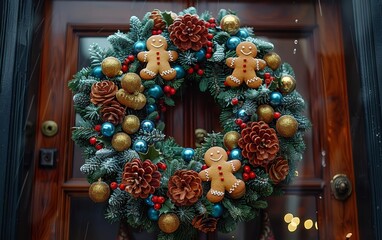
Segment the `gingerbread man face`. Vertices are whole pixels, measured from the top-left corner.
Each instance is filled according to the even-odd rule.
[[[255,58],[257,54],[257,49],[256,45],[250,42],[241,42],[236,48],[237,57],[227,58],[226,61],[227,66],[234,69],[232,74],[227,77],[225,83],[229,86],[234,87],[238,87],[244,82],[248,87],[253,88],[258,88],[262,83],[262,79],[256,76],[256,72],[262,69],[266,66],[266,62],[264,60]]]
[[[140,73],[141,79],[148,80],[152,79],[159,73],[162,78],[166,80],[173,80],[176,76],[176,70],[170,67],[170,62],[175,61],[178,57],[177,51],[166,51],[168,45],[166,40],[163,36],[159,35],[153,35],[147,39],[146,44],[148,51],[138,53],[137,57],[139,61],[147,63],[146,67],[141,70]]]
[[[204,170],[199,173],[199,177],[204,181],[211,181],[211,188],[208,192],[206,198],[211,202],[218,202],[223,199],[226,191],[233,198],[238,198],[242,197],[245,193],[245,185],[243,181],[235,177],[233,173],[239,170],[241,166],[241,162],[238,160],[232,160],[228,161],[228,156],[226,152],[223,148],[219,147],[212,147],[206,151],[204,156],[204,160],[206,164],[209,168]]]

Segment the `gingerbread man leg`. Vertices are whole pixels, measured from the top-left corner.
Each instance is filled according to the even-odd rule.
[[[145,68],[141,70],[140,73],[141,78],[147,80],[153,79],[156,75],[156,73],[152,71],[147,68]]]
[[[245,193],[246,191],[245,184],[242,180],[238,179],[231,185],[231,186],[227,188],[226,186],[226,189],[231,197],[235,199],[241,198]]]
[[[168,81],[174,79],[176,76],[176,70],[174,68],[170,68],[168,69],[167,69],[163,71],[160,72],[160,74],[163,79]]]
[[[252,74],[254,75],[248,76],[249,77],[245,80],[245,84],[246,83],[248,87],[252,88],[256,88],[260,87],[260,86],[262,83],[262,79],[256,76],[256,74]]]
[[[243,80],[242,80],[238,78],[233,75],[231,75],[227,77],[226,80],[226,85],[230,86],[231,87],[237,87],[241,85]]]
[[[224,199],[225,191],[224,185],[213,184],[217,182],[218,181],[212,181],[211,184],[211,188],[207,194],[207,196],[206,196],[209,201],[214,203],[219,202]]]

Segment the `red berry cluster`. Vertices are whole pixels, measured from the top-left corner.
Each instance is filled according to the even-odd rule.
[[[267,71],[264,75],[266,85],[269,86],[272,82],[274,79],[273,75],[272,77],[271,74],[268,72]]]
[[[244,181],[248,181],[248,180],[256,178],[256,173],[253,171],[252,170],[250,166],[249,165],[245,165],[243,168],[244,172],[243,170],[242,176]]]
[[[233,98],[231,101],[232,106],[233,105],[237,105],[239,102],[238,98]]]
[[[247,125],[241,118],[237,118],[235,121],[236,125],[237,125],[242,129],[244,129]]]
[[[167,107],[166,107],[163,99],[159,99],[158,101],[159,109],[161,112],[166,112],[167,111]]]
[[[166,164],[162,162],[158,162],[157,165],[158,168],[164,171],[167,169],[167,165]]]
[[[176,89],[168,85],[167,85],[165,86],[164,86],[163,90],[166,95],[167,96],[171,96],[176,94]]]
[[[162,30],[160,29],[153,29],[152,31],[152,35],[158,35],[162,34]]]
[[[214,19],[213,17],[209,19],[208,22],[205,23],[205,26],[208,28],[215,28],[216,26],[216,22],[215,17]]]
[[[165,201],[166,200],[165,197],[161,196],[157,196],[156,195],[152,196],[151,200],[154,204],[153,208],[156,210],[159,210],[162,206],[162,205]]]
[[[122,68],[121,68],[124,74],[125,73],[127,72],[129,68],[129,64],[133,62],[134,62],[135,58],[134,55],[130,55],[126,58],[125,58],[124,62],[122,64]]]
[[[102,143],[99,142],[96,137],[93,137],[89,138],[89,142],[91,145],[95,145],[93,146],[98,150],[102,149],[103,147]],[[94,128],[95,131],[100,132],[101,130],[101,125],[96,125]]]
[[[204,74],[204,70],[200,68],[199,64],[195,64],[194,66],[189,68],[187,71],[188,74],[192,74],[195,73],[200,76],[202,76]]]
[[[117,182],[112,182],[110,183],[110,187],[113,191],[114,190],[118,188],[123,191],[125,190],[126,186],[126,185],[122,183],[118,184]]]

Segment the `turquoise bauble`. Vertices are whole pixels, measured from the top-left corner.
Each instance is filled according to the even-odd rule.
[[[147,94],[152,97],[156,99],[157,99],[163,96],[164,93],[163,92],[162,88],[158,85],[154,85],[154,86],[149,89],[148,88]]]
[[[103,76],[102,67],[100,66],[96,66],[96,67],[92,69],[92,74],[95,78],[96,77],[100,79],[103,78],[104,74]]]
[[[152,201],[152,195],[153,197],[152,193],[150,196],[145,199],[145,203],[150,206],[153,207],[154,205],[154,203]]]
[[[244,121],[242,122],[247,122],[249,120],[249,116],[244,109],[241,109],[236,113],[236,117],[241,119],[242,120]]]
[[[283,97],[281,93],[279,92],[272,92],[270,95],[270,101],[271,105],[276,106],[280,105],[282,101]]]
[[[231,37],[227,40],[226,45],[228,49],[232,50],[236,49],[237,45],[240,44],[241,40],[240,38],[236,36],[233,36]]]
[[[149,208],[148,211],[148,218],[153,221],[157,221],[159,218],[159,211],[158,211],[153,208]]]
[[[136,53],[136,54],[142,51],[145,51],[146,49],[146,45],[145,41],[138,41],[134,44],[133,49],[134,53]]]
[[[248,31],[244,29],[240,29],[237,33],[236,36],[243,39],[246,39],[249,35]]]
[[[212,208],[211,216],[215,218],[221,217],[223,213],[223,206],[219,203],[215,204],[214,204]]]
[[[135,141],[133,145],[133,150],[134,150],[140,153],[147,153],[148,149],[148,145],[146,141],[141,139],[139,139]]]
[[[229,160],[231,160],[236,159],[241,161],[242,159],[241,149],[237,148],[235,148],[231,150],[229,154]]]
[[[140,127],[142,127],[140,128],[146,132],[150,132],[154,130],[153,129],[155,128],[155,125],[153,121],[149,120],[143,120],[141,123]]]
[[[196,51],[195,56],[198,62],[200,62],[204,60],[205,58],[206,53],[204,49],[203,48],[201,49],[197,52]]]
[[[157,108],[155,104],[147,104],[146,106],[146,110],[147,114],[151,114],[153,112],[157,110]]]
[[[104,122],[106,123],[103,123],[101,127],[101,131],[102,135],[109,137],[113,136],[114,132],[115,132],[115,128],[114,125],[108,122]]]
[[[179,79],[184,78],[186,75],[186,73],[183,67],[179,65],[176,65],[172,67],[176,70],[176,78]]]
[[[190,148],[184,148],[181,155],[183,159],[187,162],[191,161],[191,160],[193,157],[195,153],[194,149]]]

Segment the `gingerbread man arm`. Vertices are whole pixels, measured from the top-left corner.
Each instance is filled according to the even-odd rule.
[[[232,169],[232,171],[233,173],[238,171],[239,169],[240,171],[241,163],[239,160],[231,160],[226,163],[229,164],[230,164]]]
[[[178,53],[175,51],[168,51],[169,58],[169,62],[172,62],[178,59]]]
[[[206,169],[198,173],[199,177],[203,180],[201,181],[210,181],[209,173],[208,169]]]
[[[148,52],[146,51],[141,51],[143,52],[139,52],[137,56],[138,60],[142,62],[147,62],[147,56]]]
[[[236,57],[229,57],[231,58],[227,58],[226,61],[226,65],[231,68],[235,68],[235,63]]]

